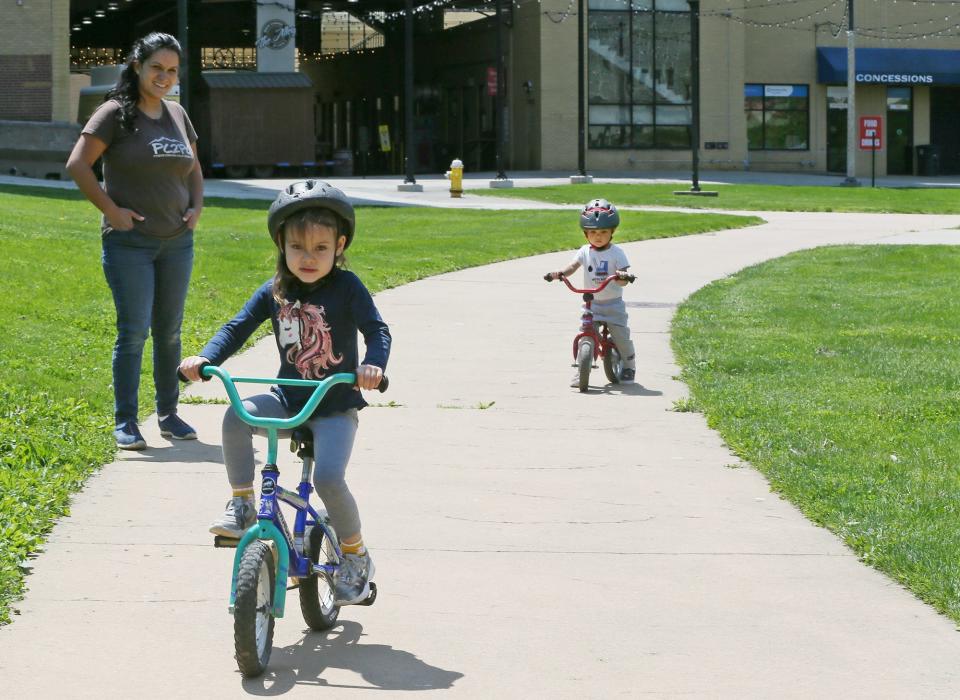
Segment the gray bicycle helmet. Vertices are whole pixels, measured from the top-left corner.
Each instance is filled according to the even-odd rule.
[[[619,214],[615,206],[606,199],[593,199],[586,204],[583,208],[580,215],[580,227],[585,230],[592,229],[614,229],[618,227],[620,223],[620,219]]]
[[[310,208],[327,209],[338,215],[345,225],[345,229],[338,232],[346,237],[345,250],[351,244],[355,228],[355,215],[354,208],[345,194],[339,189],[324,181],[309,179],[292,183],[278,193],[268,212],[268,229],[275,244],[279,245],[279,232],[285,220],[296,212]]]

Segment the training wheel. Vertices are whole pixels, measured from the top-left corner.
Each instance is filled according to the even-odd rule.
[[[377,588],[376,583],[370,581],[370,592],[368,596],[360,605],[367,606],[372,605],[375,601],[377,597]]]

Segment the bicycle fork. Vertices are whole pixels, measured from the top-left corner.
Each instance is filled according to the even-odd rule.
[[[254,540],[272,541],[276,568],[272,615],[283,618],[288,577],[293,553],[294,575],[301,578],[317,573],[334,574],[342,556],[337,539],[332,528],[309,506],[309,496],[313,489],[310,480],[313,461],[311,456],[303,456],[303,469],[297,493],[281,488],[278,483],[279,474],[274,446],[273,452],[268,447],[268,462],[262,470],[261,498],[256,523],[247,530],[238,543],[234,559],[229,608],[230,615],[234,613],[241,558],[246,548]],[[337,560],[334,565],[314,564],[305,553],[304,533],[306,529],[308,515],[313,517],[314,527],[320,527],[332,544]],[[279,504],[281,500],[297,509],[292,538]],[[276,436],[272,435],[269,443],[275,446]]]

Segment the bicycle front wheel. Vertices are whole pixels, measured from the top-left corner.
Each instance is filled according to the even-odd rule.
[[[336,624],[340,609],[335,603],[334,584],[330,575],[323,573],[313,573],[309,577],[300,580],[299,589],[300,606],[305,621],[310,628],[317,631],[328,630]],[[320,526],[314,526],[309,529],[306,539],[311,562],[317,564],[325,564],[334,562],[336,558],[333,544]]]
[[[266,669],[271,653],[275,619],[273,615],[275,584],[275,565],[272,552],[266,543],[260,540],[251,542],[242,555],[239,567],[234,614],[235,657],[240,671],[246,677],[259,676]]]
[[[587,340],[582,340],[579,345],[577,356],[577,362],[579,381],[579,391],[582,393],[587,391],[589,384],[589,377],[592,366],[594,350],[593,343]]]

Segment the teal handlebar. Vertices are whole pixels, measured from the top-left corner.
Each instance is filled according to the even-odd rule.
[[[201,376],[207,379],[213,376],[218,377],[222,382],[234,409],[240,418],[252,426],[270,429],[293,429],[298,427],[310,417],[328,390],[336,384],[356,384],[356,373],[337,373],[320,380],[243,377],[233,377],[224,369],[215,365],[204,365],[201,370]],[[284,419],[252,416],[243,406],[243,401],[236,390],[236,383],[274,384],[278,385],[316,387],[302,409],[294,416]]]

